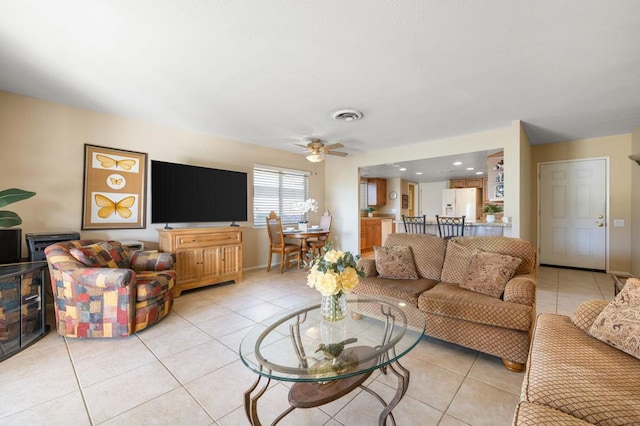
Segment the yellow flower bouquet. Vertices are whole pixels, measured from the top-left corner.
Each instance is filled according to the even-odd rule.
[[[358,255],[333,249],[330,242],[322,250],[320,256],[312,260],[310,264],[310,271],[307,278],[307,284],[311,287],[316,289],[322,294],[323,298],[321,306],[321,313],[324,318],[331,321],[336,321],[342,319],[346,316],[347,303],[345,293],[350,293],[358,283],[360,276],[364,276],[363,270],[357,266]]]

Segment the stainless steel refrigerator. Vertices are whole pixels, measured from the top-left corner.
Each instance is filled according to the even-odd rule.
[[[461,188],[459,189],[443,189],[443,196],[442,215],[449,217],[457,217],[466,216],[465,222],[474,222],[480,217],[482,204],[482,194],[480,188]]]

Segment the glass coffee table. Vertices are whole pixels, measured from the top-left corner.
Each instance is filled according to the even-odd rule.
[[[423,317],[417,309],[398,299],[366,295],[351,295],[347,298],[349,313],[345,319],[335,322],[323,320],[320,315],[320,304],[314,304],[278,314],[259,323],[249,332],[240,345],[240,356],[244,364],[258,375],[256,381],[245,393],[245,412],[252,425],[261,425],[258,414],[258,400],[266,391],[271,380],[294,382],[289,391],[289,407],[274,420],[274,425],[296,408],[312,408],[332,402],[359,387],[375,397],[384,407],[379,417],[379,424],[384,425],[389,417],[395,425],[392,411],[408,390],[410,372],[399,363],[399,359],[411,350],[420,340],[424,332],[424,321],[420,327],[408,327],[407,318]],[[394,398],[387,403],[376,393],[363,384],[377,368],[386,374],[390,372],[398,378],[398,386]]]

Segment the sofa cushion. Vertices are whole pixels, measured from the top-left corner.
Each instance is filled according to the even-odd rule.
[[[485,295],[461,288],[457,284],[447,283],[439,283],[429,291],[422,294],[418,300],[418,306],[422,311],[443,316],[489,325],[524,331],[528,331],[531,327],[532,306],[510,303]]]
[[[536,251],[531,243],[523,239],[508,237],[500,237],[480,236],[478,237],[455,237],[449,240],[449,244],[456,243],[463,245],[468,248],[507,255],[522,259],[522,262],[515,271],[515,275],[527,274],[536,270],[537,265],[536,256]]]
[[[523,260],[511,256],[479,251],[473,257],[461,282],[459,287],[496,298],[501,298],[507,283],[512,277],[517,267]]]
[[[117,241],[104,241],[71,249],[70,253],[73,257],[86,266],[91,267],[118,268],[128,269],[130,265],[129,249],[122,245]]]
[[[592,300],[581,303],[574,312],[572,320],[573,324],[585,332],[588,333],[595,320],[602,311],[610,302],[603,300]]]
[[[441,281],[449,283],[461,283],[464,279],[467,270],[472,260],[478,251],[477,249],[467,247],[453,240],[450,240],[447,246],[446,253],[441,276]]]
[[[355,288],[355,292],[359,294],[370,294],[387,296],[403,300],[411,304],[411,306],[418,307],[418,297],[424,292],[434,287],[438,282],[437,280],[421,279],[414,280],[386,279],[378,277],[363,277]]]
[[[374,247],[375,255],[376,269],[382,278],[395,279],[419,279],[415,268],[413,256],[410,247],[406,246],[391,246],[379,247]]]
[[[640,279],[636,278],[630,278],[622,290],[604,309],[598,316],[588,332],[594,337],[610,345],[635,357],[640,359]]]
[[[447,241],[434,235],[422,234],[394,233],[396,234],[389,234],[385,240],[384,246],[394,246],[403,245],[411,247],[414,258],[415,267],[419,277],[435,280],[440,280],[447,246]]]
[[[555,425],[570,426],[578,426],[591,425],[591,423],[585,421],[574,417],[549,407],[543,405],[524,402],[520,402],[516,408],[514,415],[513,424],[515,426],[523,425],[532,426],[540,425],[541,426]]]
[[[640,406],[638,402],[638,394],[640,387],[639,360],[594,338],[577,328],[568,316],[544,313],[538,315],[529,360],[522,388],[521,399],[528,402],[545,405],[594,424],[640,424]]]

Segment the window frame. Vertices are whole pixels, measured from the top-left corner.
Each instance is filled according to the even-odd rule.
[[[308,213],[303,214],[295,211],[292,207],[295,202],[308,200],[309,196],[310,177],[311,173],[308,171],[291,169],[274,166],[255,164],[253,168],[253,210],[252,214],[254,227],[266,227],[266,218],[271,211],[275,211],[278,216],[282,218],[282,224],[295,224],[302,220],[309,220]],[[277,194],[277,203],[273,202],[274,193]],[[299,187],[302,182],[303,188]]]

